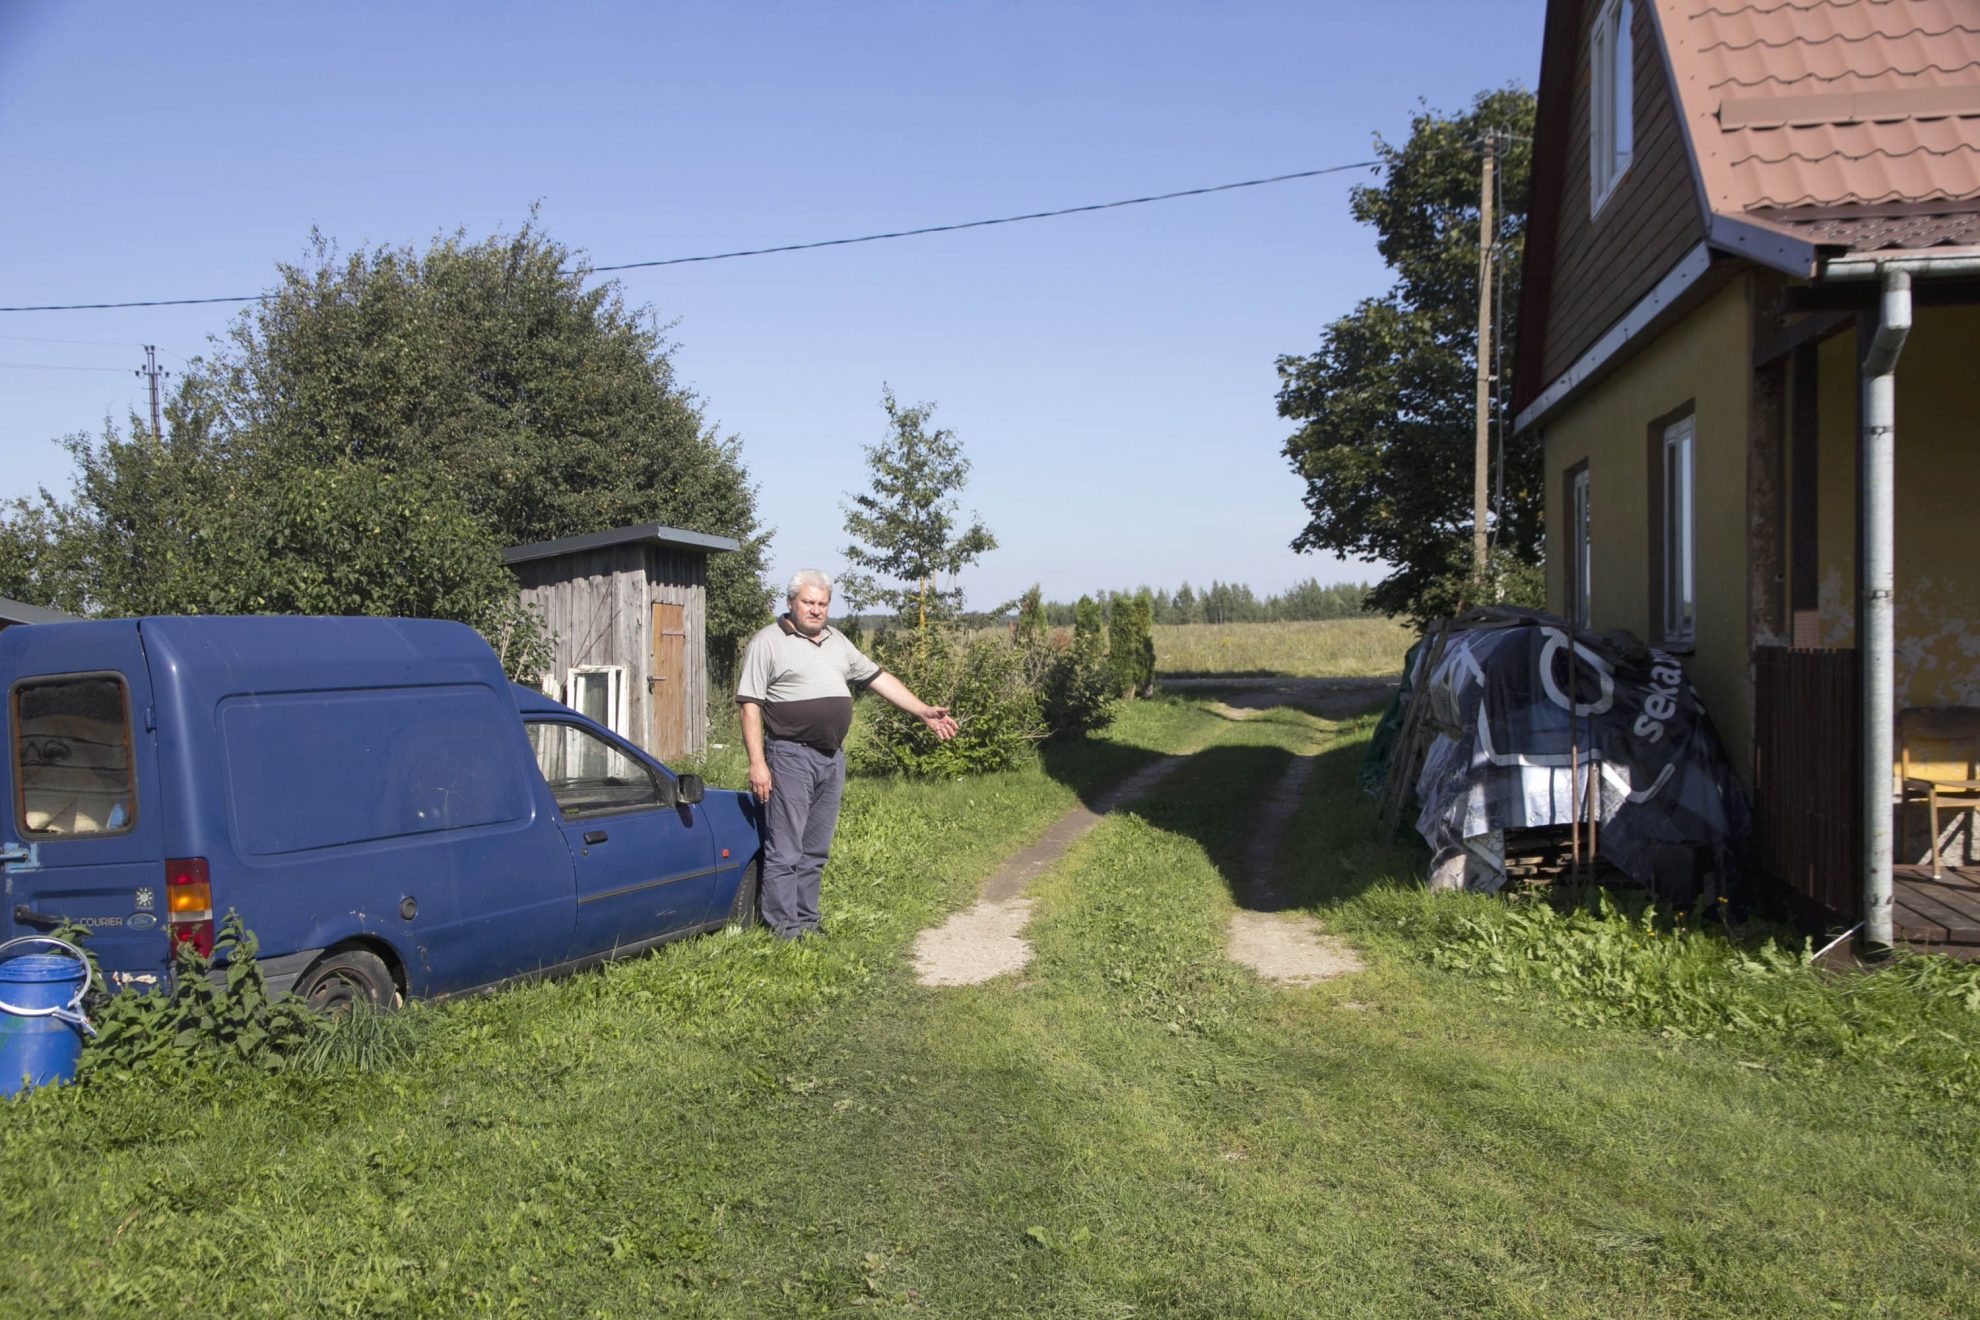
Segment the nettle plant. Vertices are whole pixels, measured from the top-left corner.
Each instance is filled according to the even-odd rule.
[[[290,1067],[309,1046],[331,1029],[328,1021],[294,998],[271,996],[256,957],[258,943],[236,912],[229,912],[217,931],[211,956],[201,954],[188,943],[175,944],[171,990],[101,995],[89,1007],[97,1034],[87,1042],[78,1067],[80,1077],[184,1071],[206,1065],[237,1065],[274,1073]],[[82,948],[98,983],[102,983],[83,928],[69,927],[59,935]]]

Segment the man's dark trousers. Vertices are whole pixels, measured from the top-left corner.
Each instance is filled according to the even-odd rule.
[[[765,813],[765,851],[760,883],[760,904],[763,921],[780,937],[791,938],[819,928],[819,887],[836,824],[844,783],[844,751],[826,753],[801,742],[767,738],[764,755],[772,780],[772,791]]]

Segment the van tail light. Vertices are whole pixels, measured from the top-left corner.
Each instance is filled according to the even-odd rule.
[[[180,944],[188,944],[201,956],[210,956],[213,950],[214,930],[209,866],[205,858],[169,859],[165,863],[165,885],[168,929],[171,946],[175,951]]]

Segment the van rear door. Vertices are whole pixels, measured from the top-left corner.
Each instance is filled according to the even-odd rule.
[[[4,759],[0,759],[0,873],[4,873],[4,907],[0,927],[9,937],[46,932],[67,921],[90,929],[89,945],[112,984],[144,986],[161,983],[168,969],[161,809],[157,775],[151,686],[135,621],[24,625],[6,630],[0,657],[5,682]]]

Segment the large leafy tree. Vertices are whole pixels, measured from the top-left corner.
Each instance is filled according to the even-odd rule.
[[[668,345],[650,313],[628,309],[613,284],[590,284],[581,261],[532,226],[474,243],[457,232],[424,248],[384,247],[342,256],[319,234],[305,263],[280,267],[277,288],[237,320],[210,356],[193,361],[168,405],[169,439],[153,436],[134,418],[127,434],[69,440],[79,471],[73,500],[17,503],[0,539],[0,587],[54,603],[115,613],[277,611],[435,614],[499,628],[512,587],[499,565],[500,547],[651,521],[739,538],[743,549],[710,560],[709,632],[718,665],[764,617],[763,530],[737,439],[716,435],[674,373]]]
[[[1534,97],[1521,89],[1480,93],[1467,113],[1451,117],[1425,109],[1413,119],[1410,137],[1401,148],[1377,139],[1384,181],[1352,191],[1351,212],[1378,232],[1378,249],[1396,276],[1393,288],[1325,328],[1318,352],[1279,358],[1279,414],[1300,424],[1283,451],[1307,484],[1308,523],[1293,546],[1389,564],[1394,570],[1368,594],[1368,608],[1423,617],[1449,608],[1466,587],[1472,503],[1481,143],[1488,132],[1498,135],[1499,353],[1509,373],[1518,334],[1516,311],[1530,172]],[[1539,449],[1506,440],[1496,539],[1498,577],[1524,580],[1541,553],[1542,474]]]
[[[845,527],[853,541],[843,552],[855,571],[844,576],[859,601],[882,604],[920,628],[932,621],[950,619],[961,610],[962,592],[955,580],[961,569],[996,547],[995,538],[979,520],[960,525],[957,495],[966,483],[970,464],[954,431],[929,428],[934,404],[901,405],[889,388],[883,387],[883,404],[888,420],[888,434],[880,444],[865,447],[871,482],[868,492],[852,496],[845,506]]]

